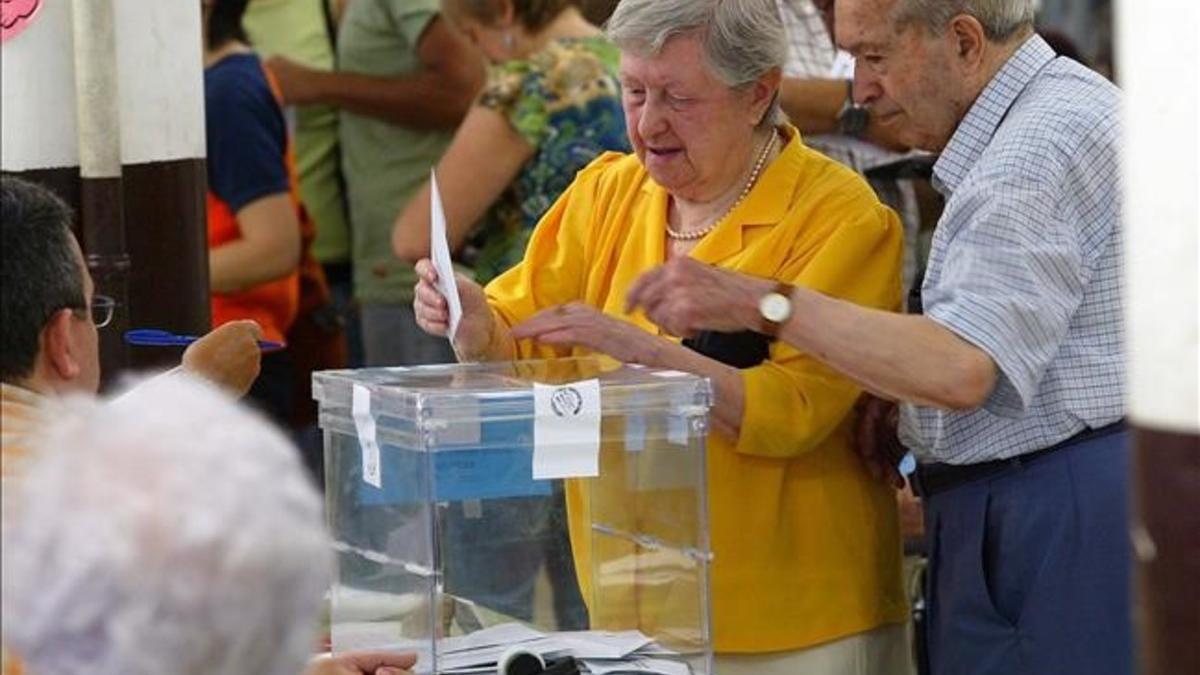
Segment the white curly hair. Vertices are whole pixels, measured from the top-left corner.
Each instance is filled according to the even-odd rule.
[[[107,404],[79,399],[66,402],[51,428],[30,448],[36,458],[6,508],[2,545],[2,615],[5,644],[39,675],[79,675],[94,673],[206,675],[296,675],[311,652],[323,589],[328,585],[331,549],[323,524],[321,502],[288,440],[263,419],[211,388],[186,377],[167,377],[152,381]]]

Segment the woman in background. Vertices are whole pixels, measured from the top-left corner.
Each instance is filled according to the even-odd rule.
[[[339,325],[322,326],[317,320],[331,300],[322,268],[309,252],[315,230],[300,202],[293,151],[276,84],[248,43],[241,22],[249,0],[203,0],[207,173],[207,233],[212,320],[214,328],[234,320],[253,319],[262,327],[265,340],[286,343],[287,348],[263,354],[261,373],[246,396],[283,429],[301,429],[316,419],[309,388],[312,369],[338,367],[345,362],[345,341]],[[301,452],[314,478],[320,481],[323,467],[320,445],[304,441]]]
[[[533,227],[574,178],[576,173],[604,151],[629,151],[616,72],[620,53],[595,26],[587,22],[571,0],[442,0],[442,11],[480,50],[492,64],[485,89],[465,119],[437,167],[437,177],[447,218],[447,231],[452,252],[462,252],[459,258],[474,268],[477,280],[487,282],[520,260]],[[398,257],[414,261],[429,255],[429,189],[427,184],[399,215],[393,233],[393,247]],[[494,211],[482,227],[476,227],[491,207]]]

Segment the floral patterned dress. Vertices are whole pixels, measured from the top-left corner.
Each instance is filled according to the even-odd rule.
[[[464,252],[464,262],[474,267],[477,280],[484,284],[522,259],[529,236],[536,223],[575,178],[575,173],[605,151],[630,152],[621,102],[617,72],[620,51],[603,36],[557,39],[526,60],[516,60],[493,66],[478,103],[502,114],[535,151],[474,234]]]

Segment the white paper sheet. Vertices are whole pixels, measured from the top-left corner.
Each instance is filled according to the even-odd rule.
[[[601,422],[600,387],[598,380],[592,379],[557,386],[534,384],[535,411],[532,473],[535,480],[597,476],[599,472],[598,461]]]
[[[431,169],[431,226],[430,239],[431,247],[430,258],[438,273],[438,288],[447,301],[449,312],[449,327],[448,338],[453,342],[462,314],[461,300],[458,291],[448,242],[445,213],[436,179],[435,171]]]
[[[579,659],[598,659],[607,672],[614,672],[620,659],[629,665],[628,672],[644,672],[686,675],[689,671],[686,664],[653,658],[643,651],[660,653],[664,651],[640,631],[611,632],[605,631],[581,631],[544,634],[519,624],[502,624],[468,635],[448,638],[443,642],[438,667],[439,672],[445,675],[465,675],[469,673],[495,672],[497,662],[510,647],[518,643],[524,649],[548,659],[569,655]],[[420,675],[428,675],[432,664],[419,662],[415,671]],[[666,665],[658,669],[646,669],[639,661],[647,661],[653,665],[662,660]]]
[[[691,671],[690,667],[685,663],[663,659],[639,657],[631,659],[624,659],[616,661],[585,659],[583,663],[592,675],[600,675],[634,673],[652,673],[658,675],[690,675]]]
[[[479,649],[484,647],[499,646],[504,647],[545,637],[544,633],[517,623],[508,623],[494,626],[466,635],[447,638],[442,642],[442,653],[447,654]]]
[[[352,414],[361,449],[362,477],[365,482],[377,488],[381,488],[380,450],[377,442],[375,421],[370,412],[370,392],[368,388],[359,384],[353,384]]]

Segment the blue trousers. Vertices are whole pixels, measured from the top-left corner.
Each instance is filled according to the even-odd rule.
[[[930,561],[927,588],[929,665],[932,675],[1132,675],[1133,668],[1128,432],[1120,432],[1072,445],[1033,460],[1021,468],[934,494],[924,502]]]

